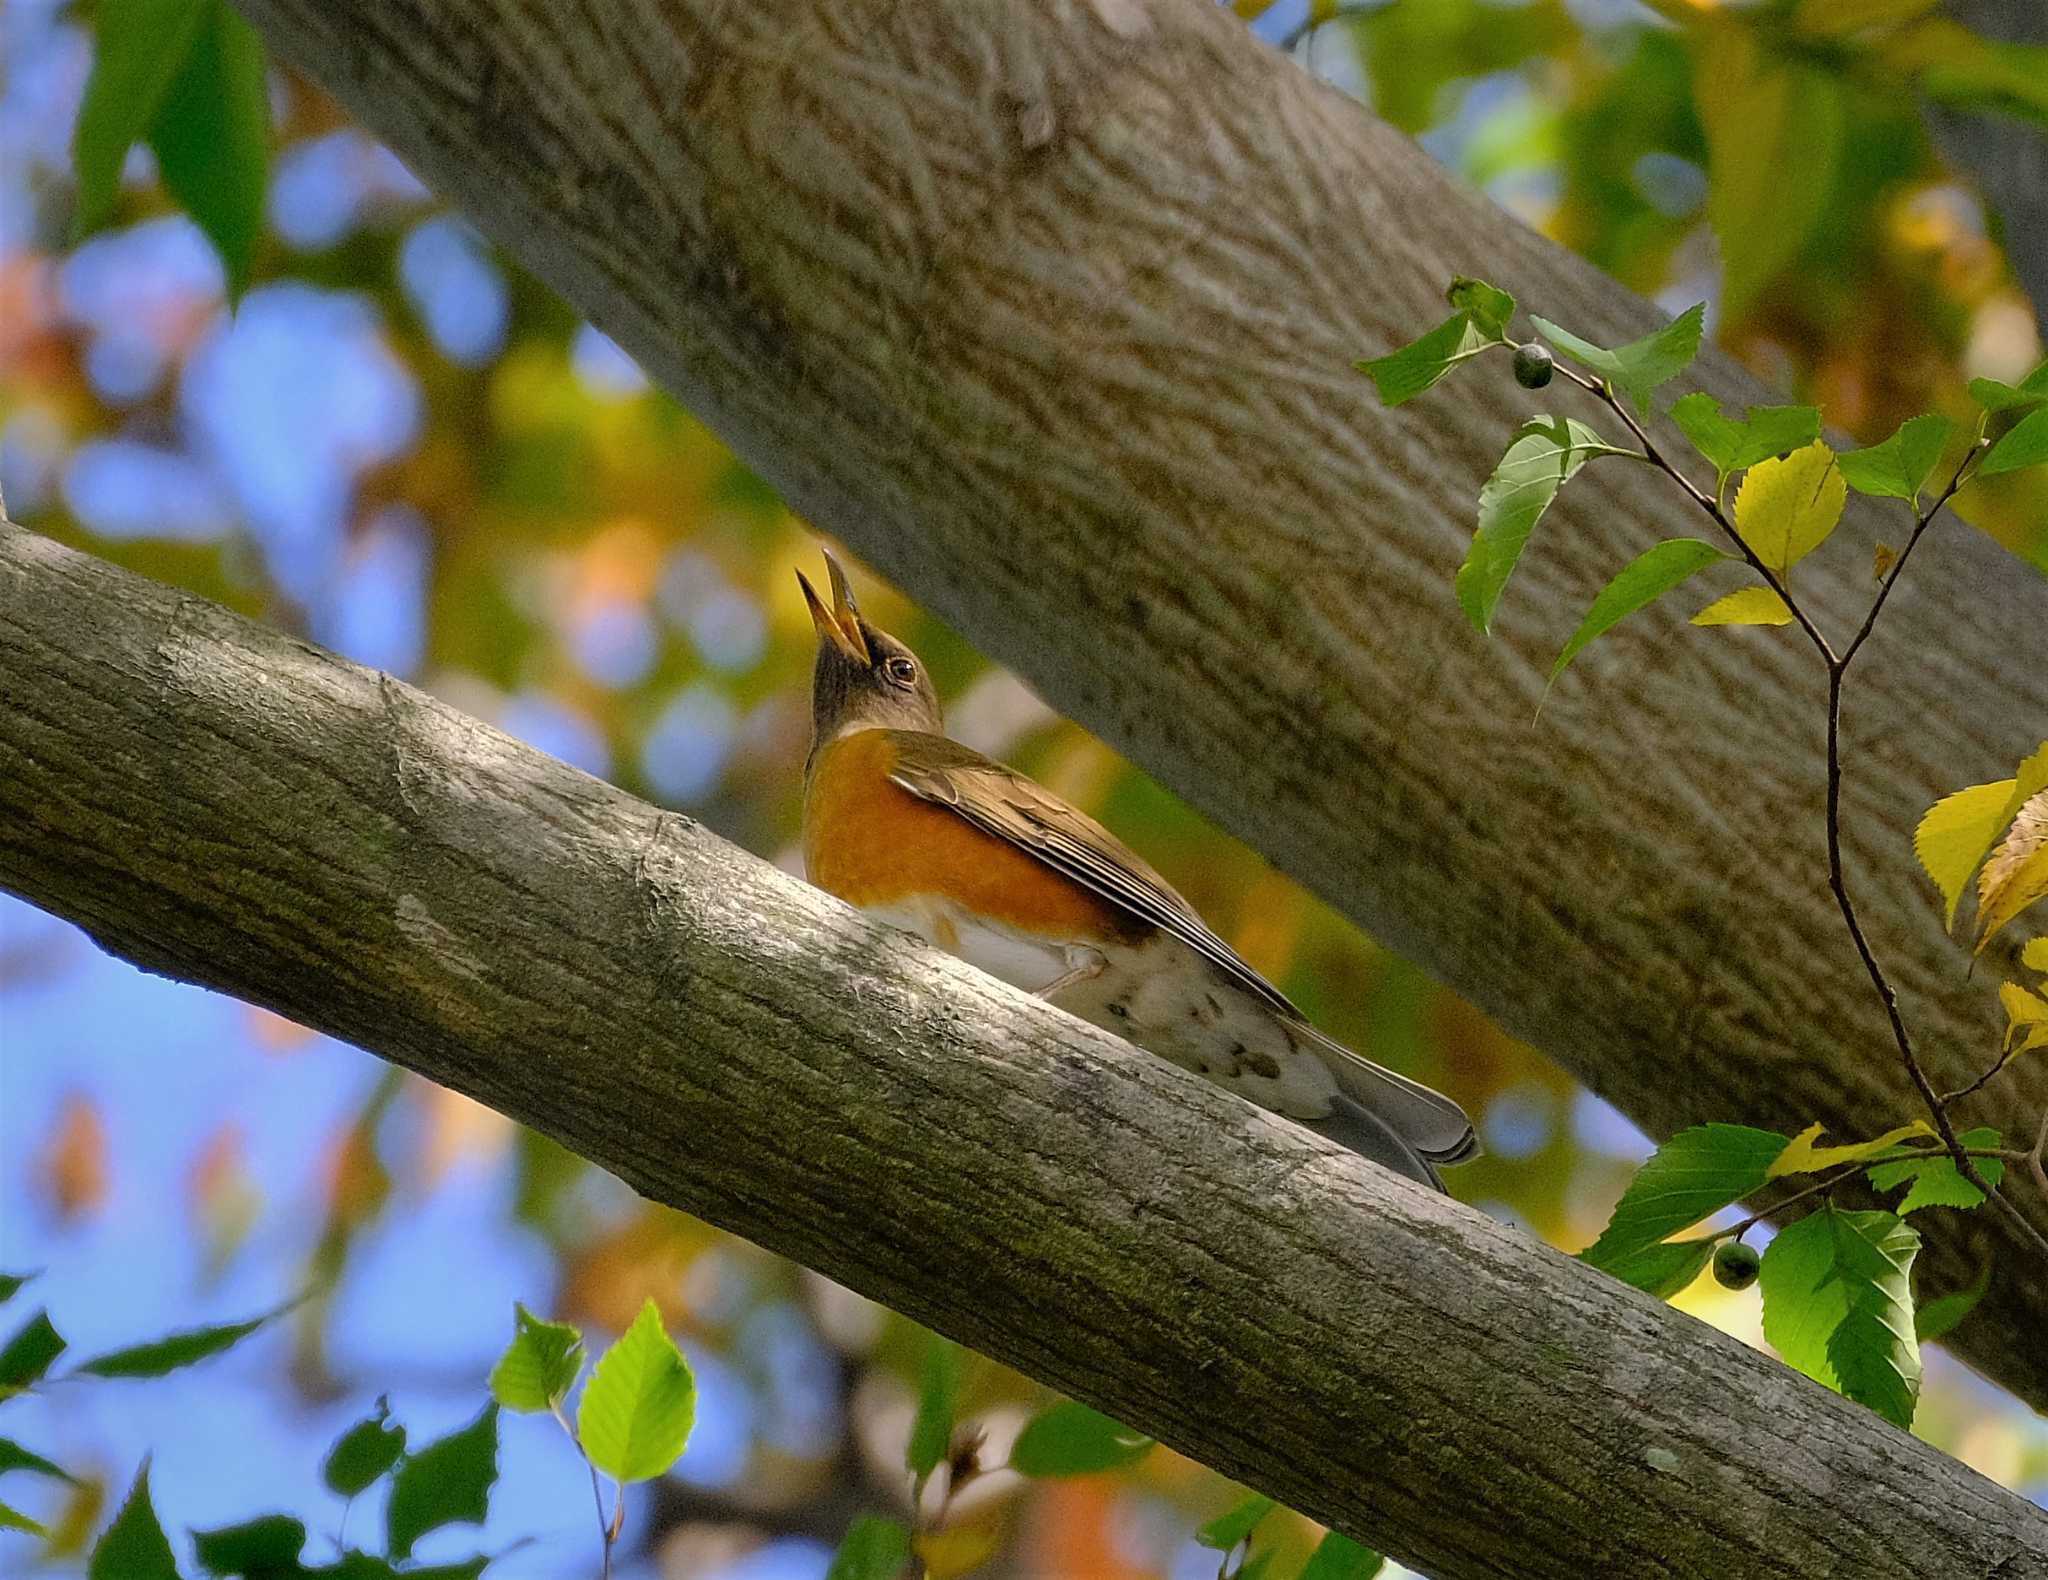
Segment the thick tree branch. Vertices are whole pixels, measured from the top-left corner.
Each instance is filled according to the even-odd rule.
[[[5,524],[0,528],[0,882],[149,968],[235,994],[380,1053],[548,1132],[643,1190],[822,1270],[1441,1577],[1926,1576],[2030,1573],[2048,1563],[2048,1515],[1771,1360],[1463,1206],[1421,1191],[1089,1027],[867,921],[702,830],[535,752],[386,677]]]
[[[1537,397],[1476,372],[1390,414],[1348,367],[1435,322],[1452,272],[1488,273],[1543,312],[1614,344],[1653,325],[1656,311],[1452,182],[1418,149],[1253,40],[1210,0],[1008,0],[949,5],[834,0],[239,0],[282,55],[328,87],[498,240],[610,331],[794,502],[1171,785],[1659,1133],[1709,1118],[1864,1135],[1918,1110],[1823,883],[1822,678],[1782,633],[1691,635],[1678,611],[1643,614],[1585,657],[1532,726],[1547,663],[1599,585],[1679,516],[1650,469],[1592,466],[1552,515],[1489,646],[1458,620],[1448,586],[1469,535],[1474,490]],[[1845,790],[1846,860],[1939,1086],[1963,1085],[2000,1029],[1984,976],[1970,983],[1907,846],[1916,815],[1957,785],[2003,776],[2045,733],[2048,671],[2022,660],[2048,625],[2048,586],[1972,533],[1917,561],[1869,648],[1846,732],[1859,772]],[[2048,1406],[2048,1269],[1982,1213],[1925,1225],[1928,1288],[1961,1288],[1996,1251],[1992,1292],[1951,1342],[1982,1370]],[[1869,601],[1867,540],[1892,526],[1858,503],[1837,547],[1800,566],[1802,606],[1845,635]],[[2048,1064],[2036,1060],[1973,1097],[1958,1120],[2026,1137],[2048,1101]],[[1701,380],[1727,403],[1770,397],[1711,354]]]

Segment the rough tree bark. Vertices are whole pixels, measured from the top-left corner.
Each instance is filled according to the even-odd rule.
[[[1452,1201],[1424,1191],[863,917],[714,837],[374,672],[6,524],[0,527],[0,882],[148,968],[223,990],[359,1044],[550,1133],[638,1188],[807,1263],[1440,1577],[1570,1577],[2022,1576],[2048,1569],[2048,1514],[1739,1343]]]
[[[324,84],[504,245],[612,333],[794,502],[1157,775],[1660,1134],[1709,1117],[1865,1135],[1916,1107],[1822,880],[1821,676],[1789,633],[1687,635],[1676,612],[1646,614],[1589,654],[1532,724],[1543,669],[1598,584],[1662,531],[1698,531],[1668,486],[1641,467],[1591,467],[1546,527],[1491,646],[1468,633],[1448,597],[1479,481],[1534,400],[1504,377],[1471,376],[1394,414],[1378,409],[1348,365],[1433,323],[1453,271],[1489,274],[1541,311],[1600,337],[1642,333],[1656,312],[1448,179],[1416,148],[1258,43],[1208,0],[754,0],[239,0],[282,56]],[[1847,722],[1849,873],[1941,1083],[1960,1084],[1992,1050],[1997,1019],[1984,973],[1969,983],[1906,845],[1916,814],[1952,787],[2009,773],[2048,721],[2048,669],[2021,660],[2048,626],[2048,585],[1963,526],[1945,522],[1915,563],[1858,675]],[[2048,1271],[1992,1213],[1928,1224],[1927,1285],[1960,1288],[1995,1251],[1994,1286],[1953,1346],[2037,1406],[2048,1405]],[[1803,597],[1838,632],[1863,609],[1878,512],[1858,504],[1838,546],[1800,568]],[[1970,1105],[1966,1118],[2020,1134],[2048,1102],[2048,1063],[2035,1060]],[[1724,401],[1769,398],[1756,382],[1710,353],[1699,376]]]

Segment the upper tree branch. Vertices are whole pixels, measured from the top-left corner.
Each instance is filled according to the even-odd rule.
[[[2029,1572],[2048,1563],[2048,1514],[1761,1355],[1463,1206],[1417,1189],[1063,1014],[891,933],[709,835],[373,672],[5,524],[0,531],[0,884],[84,925],[106,946],[154,970],[211,985],[371,1049],[547,1132],[647,1192],[826,1272],[1441,1577],[1924,1576]]]

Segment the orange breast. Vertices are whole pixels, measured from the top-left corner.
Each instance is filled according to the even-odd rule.
[[[979,829],[957,813],[912,795],[889,780],[896,750],[886,731],[866,730],[840,739],[822,752],[806,795],[803,846],[810,881],[859,908],[888,906],[920,895],[943,894],[977,916],[1044,937],[1065,940],[1100,940],[1133,930],[1125,913],[1003,839]]]

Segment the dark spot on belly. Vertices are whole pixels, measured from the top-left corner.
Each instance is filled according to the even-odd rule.
[[[1108,1013],[1120,1019],[1127,1019],[1130,1013],[1128,1005],[1121,1001],[1113,1001],[1107,1005]]]
[[[1244,1054],[1244,1064],[1255,1074],[1270,1081],[1280,1079],[1281,1072],[1279,1064],[1270,1054],[1262,1053]]]

